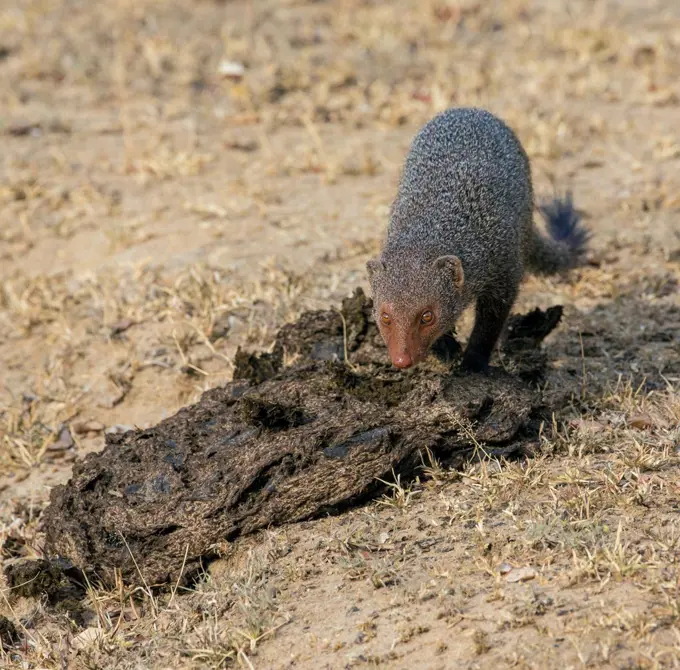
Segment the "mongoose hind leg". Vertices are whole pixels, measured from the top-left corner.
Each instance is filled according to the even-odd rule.
[[[475,323],[462,362],[462,369],[467,372],[487,372],[491,355],[501,333],[517,294],[517,286],[509,286],[500,295],[496,289],[494,294],[482,294],[477,298]]]

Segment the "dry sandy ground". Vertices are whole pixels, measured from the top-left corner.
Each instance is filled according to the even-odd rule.
[[[680,4],[673,0],[496,0],[181,1],[4,0],[0,6],[0,537],[3,560],[40,553],[40,515],[53,483],[67,481],[72,461],[104,444],[104,430],[151,425],[230,377],[236,346],[267,347],[277,327],[306,309],[327,307],[365,282],[364,263],[377,248],[407,146],[418,126],[449,105],[482,105],[500,114],[516,129],[532,158],[538,194],[571,188],[594,234],[590,264],[565,279],[527,279],[516,309],[565,304],[565,321],[547,343],[555,375],[567,356],[581,355],[581,392],[534,460],[504,464],[486,462],[455,474],[429,464],[422,482],[402,483],[384,500],[336,517],[269,531],[225,549],[225,554],[193,592],[158,595],[90,590],[84,629],[63,612],[1,590],[0,611],[15,623],[21,642],[0,652],[0,664],[26,668],[155,668],[180,667],[311,668],[637,668],[680,667],[680,466]],[[243,77],[229,76],[229,61],[245,66]]]

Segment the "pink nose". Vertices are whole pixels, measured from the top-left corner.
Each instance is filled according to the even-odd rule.
[[[411,356],[406,352],[395,355],[392,359],[393,365],[400,369],[405,369],[410,368],[413,364],[413,360]]]

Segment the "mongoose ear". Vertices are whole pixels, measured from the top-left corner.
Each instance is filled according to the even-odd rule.
[[[454,255],[439,256],[435,261],[435,266],[438,268],[445,269],[450,272],[453,278],[454,286],[457,288],[461,288],[464,283],[464,273],[462,264],[459,258]]]
[[[385,270],[385,266],[383,262],[378,259],[372,259],[367,262],[366,266],[369,278],[372,278],[377,272],[381,272]]]

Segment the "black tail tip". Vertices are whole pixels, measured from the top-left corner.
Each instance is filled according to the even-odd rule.
[[[557,241],[566,243],[576,255],[584,252],[591,235],[589,231],[583,226],[580,215],[574,207],[572,193],[568,192],[564,198],[556,197],[549,202],[540,205],[538,209],[545,220],[549,234]]]

